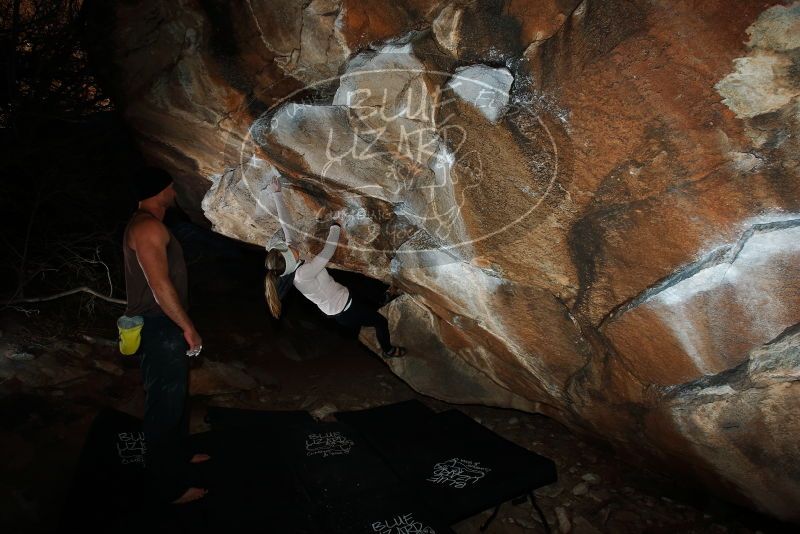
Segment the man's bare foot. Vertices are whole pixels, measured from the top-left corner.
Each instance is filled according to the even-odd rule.
[[[176,500],[171,503],[175,504],[184,504],[201,499],[208,493],[207,489],[191,487],[180,497]]]
[[[199,454],[194,454],[192,458],[190,459],[190,463],[195,464],[197,464],[205,462],[211,459],[211,457],[207,454],[201,453],[197,453]]]

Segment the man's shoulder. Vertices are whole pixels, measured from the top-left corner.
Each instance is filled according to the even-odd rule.
[[[131,219],[127,228],[127,233],[128,241],[135,250],[137,242],[144,242],[156,244],[161,243],[166,244],[169,240],[169,233],[165,225],[155,216],[145,213],[137,213]]]

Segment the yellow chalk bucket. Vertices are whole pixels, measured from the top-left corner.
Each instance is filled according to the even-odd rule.
[[[119,334],[119,350],[124,355],[132,355],[136,353],[139,348],[141,340],[141,332],[144,322],[143,316],[138,316],[130,317],[124,315],[118,318],[117,323]]]

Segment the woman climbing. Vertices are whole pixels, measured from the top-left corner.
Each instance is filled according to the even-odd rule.
[[[318,255],[305,261],[307,254],[301,251],[300,243],[295,234],[288,211],[284,203],[279,180],[274,177],[269,189],[275,201],[280,223],[283,229],[286,247],[269,249],[265,262],[267,270],[265,281],[265,293],[270,312],[276,319],[280,317],[281,309],[281,293],[279,289],[279,278],[294,273],[293,285],[307,298],[316,304],[323,313],[334,318],[339,324],[353,328],[367,326],[375,328],[377,338],[385,358],[402,357],[406,352],[405,348],[391,345],[387,319],[360,299],[352,295],[347,287],[335,281],[327,271],[326,266],[336,250],[340,233],[340,227],[337,223],[331,226],[324,248]]]

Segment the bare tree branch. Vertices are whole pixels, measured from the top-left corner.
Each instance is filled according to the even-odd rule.
[[[5,302],[6,305],[21,303],[28,303],[50,301],[81,292],[88,293],[96,297],[109,302],[122,305],[126,305],[127,301],[125,300],[108,297],[92,289],[85,286],[80,287],[43,297],[25,298],[16,299]]]

